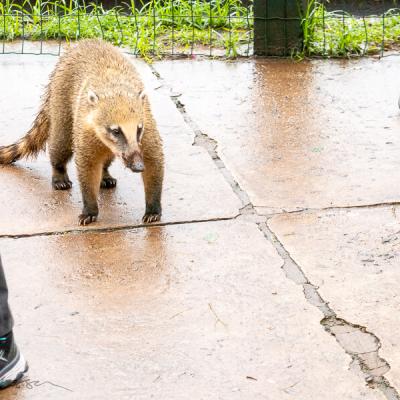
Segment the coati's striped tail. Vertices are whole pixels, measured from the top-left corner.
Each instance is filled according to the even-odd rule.
[[[44,151],[49,134],[49,118],[47,112],[47,97],[34,121],[33,125],[26,135],[14,144],[6,146],[0,146],[0,164],[10,164],[22,158],[32,157],[36,157],[40,151]]]

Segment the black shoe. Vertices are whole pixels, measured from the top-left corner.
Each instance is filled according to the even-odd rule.
[[[16,345],[14,339],[13,334],[11,331],[6,337],[0,339],[0,390],[7,387],[21,379],[24,374],[28,369],[28,365],[25,360],[23,356],[19,351]]]

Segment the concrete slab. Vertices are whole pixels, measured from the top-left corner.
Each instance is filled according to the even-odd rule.
[[[177,95],[191,117],[203,132],[218,141],[218,153],[261,213],[266,213],[307,208],[319,208],[400,201],[400,194],[397,177],[400,166],[400,139],[400,118],[397,104],[400,87],[400,58],[390,57],[379,61],[368,59],[353,61],[318,61],[297,63],[285,60],[236,62],[208,61],[165,61],[155,64],[157,70]]]
[[[269,226],[277,235],[294,260],[298,263],[312,283],[318,286],[320,293],[341,319],[364,326],[380,339],[380,354],[392,367],[385,375],[396,388],[400,388],[400,357],[398,349],[400,345],[400,333],[398,327],[398,311],[400,307],[398,292],[400,281],[399,261],[400,257],[399,246],[400,238],[399,225],[400,211],[398,207],[379,207],[370,209],[358,209],[276,216],[270,220]],[[371,346],[367,344],[361,346],[367,352]],[[354,342],[349,345],[356,348],[358,344]]]
[[[319,324],[320,313],[305,300],[298,286],[286,279],[281,269],[282,260],[255,225],[237,221],[230,221],[148,228],[121,232],[56,235],[15,239],[0,239],[0,244],[11,291],[11,303],[15,314],[17,339],[31,366],[27,379],[19,388],[11,388],[2,393],[2,400],[19,399],[156,399],[175,400],[191,398],[196,399],[328,399],[361,400],[383,399],[382,394],[366,387],[356,370],[349,368],[350,359]]]
[[[232,217],[236,215],[241,204],[208,155],[201,147],[192,147],[193,135],[169,98],[155,90],[159,85],[146,65],[141,62],[135,61],[147,85],[155,117],[165,143],[166,163],[166,176],[163,200],[163,222],[189,221]],[[50,184],[51,170],[47,155],[43,155],[36,161],[22,161],[13,166],[0,168],[1,185],[0,196],[0,235],[14,235],[82,229],[77,226],[77,217],[81,209],[81,196],[73,164],[70,167],[74,188],[69,192],[61,192],[53,191]],[[0,116],[0,144],[12,143],[25,134],[30,125],[37,110],[42,90],[57,59],[51,56],[3,55],[0,60],[0,86],[1,90],[0,105],[2,112]],[[89,227],[91,228],[140,225],[144,209],[144,194],[140,176],[131,173],[116,162],[112,168],[112,172],[119,181],[116,191],[101,191],[99,222]],[[214,200],[210,208],[210,198]]]

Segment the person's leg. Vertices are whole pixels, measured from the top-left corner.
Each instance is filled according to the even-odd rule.
[[[13,318],[8,303],[8,289],[2,264],[0,259],[0,389],[2,389],[9,386],[20,379],[27,370],[28,366],[24,358],[17,348],[12,331],[13,327]]]
[[[0,338],[5,336],[12,331],[13,327],[13,320],[11,312],[9,307],[8,300],[8,290],[6,281],[3,266],[2,267],[1,255],[0,257]]]

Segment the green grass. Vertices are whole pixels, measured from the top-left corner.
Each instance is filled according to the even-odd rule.
[[[400,9],[391,9],[381,16],[369,17],[355,17],[347,13],[340,11],[327,11],[324,5],[313,0],[309,4],[304,16],[303,21],[304,45],[302,55],[309,56],[321,56],[343,57],[381,54],[387,50],[398,50],[400,43]]]
[[[10,41],[23,38],[29,40],[75,40],[81,38],[103,38],[117,45],[129,47],[132,51],[147,58],[173,52],[190,52],[195,46],[208,46],[224,49],[226,56],[237,57],[240,46],[247,45],[251,42],[253,23],[252,5],[247,9],[240,0],[211,0],[207,3],[203,0],[154,0],[135,9],[133,1],[123,7],[106,10],[100,5],[93,3],[85,3],[81,0],[42,1],[36,0],[26,0],[22,6],[16,4],[11,0],[6,0],[4,4],[0,2],[0,39]]]
[[[124,8],[118,7],[108,10],[92,2],[85,3],[81,0],[64,0],[52,1],[26,0],[22,6],[17,4],[12,0],[5,0],[0,3],[0,40],[12,41],[17,39],[36,40],[75,40],[81,38],[101,37],[117,45],[127,47],[133,52],[147,58],[180,53],[189,54],[198,52],[209,53],[209,49],[223,49],[225,56],[232,57],[251,51],[254,20],[252,2],[247,8],[239,0],[154,0],[135,9],[132,0]],[[378,17],[358,18],[341,11],[327,11],[324,5],[315,0],[310,0],[302,20],[304,38],[303,49],[297,56],[321,56],[342,57],[379,54],[386,50],[399,49],[400,39],[400,9],[393,9]]]

